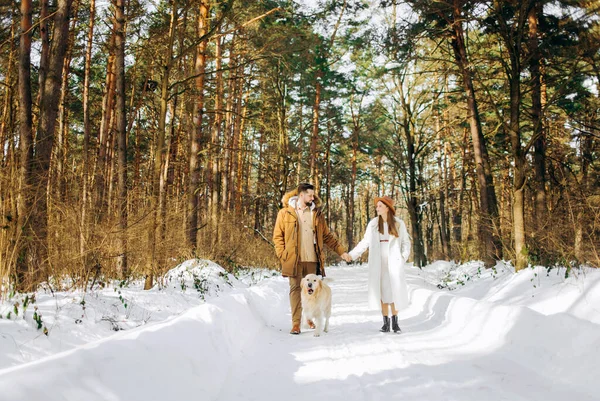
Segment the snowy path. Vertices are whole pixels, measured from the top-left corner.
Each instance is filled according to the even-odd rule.
[[[597,368],[594,362],[600,354],[600,326],[567,314],[543,315],[525,307],[479,301],[437,289],[420,278],[417,268],[408,272],[412,306],[400,314],[403,335],[379,333],[380,314],[366,310],[366,267],[329,267],[334,306],[329,333],[315,339],[310,330],[298,336],[288,335],[290,320],[286,280],[282,278],[267,280],[258,285],[222,296],[168,321],[117,334],[107,339],[35,362],[0,371],[0,400],[181,400],[222,401],[245,400],[388,400],[545,400],[598,400],[595,383]]]

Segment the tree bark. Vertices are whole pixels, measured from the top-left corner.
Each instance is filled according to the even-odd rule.
[[[448,216],[446,211],[447,187],[448,189],[447,171],[445,149],[442,143],[442,133],[444,130],[440,123],[441,116],[436,116],[436,130],[438,134],[438,155],[437,160],[440,184],[439,195],[439,223],[440,241],[442,248],[442,252],[445,258],[450,258],[450,240]]]
[[[237,147],[238,153],[237,158],[236,187],[234,201],[234,209],[237,216],[241,215],[244,197],[242,188],[244,180],[244,163],[247,154],[246,149],[246,144],[243,142],[245,137],[244,132],[246,124],[247,104],[247,99],[249,95],[250,86],[249,84],[247,89],[241,91],[240,102],[238,108],[239,114],[239,125],[237,129]],[[241,72],[243,73],[243,68]]]
[[[529,63],[529,68],[531,76],[532,90],[531,94],[532,98],[532,110],[531,108],[534,141],[534,151],[533,158],[534,162],[535,192],[535,200],[534,204],[535,208],[534,216],[536,232],[541,232],[544,228],[547,217],[546,184],[546,132],[543,113],[545,100],[543,94],[543,81],[544,81],[541,56],[539,48],[539,19],[541,4],[536,0],[529,12],[528,18],[529,34],[528,44],[530,56]]]
[[[32,288],[32,278],[29,273],[29,269],[36,260],[35,248],[32,242],[34,226],[31,221],[32,205],[33,201],[32,196],[33,131],[32,110],[31,75],[31,62],[30,55],[31,51],[32,5],[32,0],[21,0],[21,20],[19,62],[19,107],[20,135],[19,139],[20,157],[19,186],[19,195],[17,201],[17,231],[15,237],[17,249],[17,255],[15,273],[16,288],[20,291],[26,291]]]
[[[347,1],[344,0],[335,26],[331,36],[328,42],[328,48],[325,48],[319,56],[322,57],[322,61],[317,60],[316,63],[317,72],[315,78],[315,101],[313,107],[313,122],[310,146],[310,179],[315,187],[315,193],[320,193],[320,185],[317,142],[318,142],[319,126],[319,114],[321,102],[322,86],[325,76],[324,65],[329,56],[329,52],[333,45],[344,14],[347,6]]]
[[[113,30],[108,45],[108,55],[106,71],[105,91],[102,104],[102,113],[98,137],[98,152],[95,169],[95,193],[96,197],[95,204],[96,213],[95,214],[97,222],[101,222],[107,210],[106,181],[106,174],[105,170],[108,163],[107,155],[109,144],[108,138],[113,114],[113,107],[115,96],[115,75],[114,71],[115,65],[115,29],[113,24]]]
[[[423,242],[422,215],[422,211],[419,205],[419,195],[417,185],[419,179],[417,169],[416,158],[415,139],[413,134],[411,121],[413,112],[411,108],[411,102],[405,95],[403,78],[396,83],[402,109],[401,127],[404,137],[403,139],[406,145],[406,154],[401,156],[404,160],[404,165],[408,164],[408,171],[406,174],[406,179],[408,183],[408,190],[406,194],[408,211],[410,217],[413,242],[413,250],[414,264],[419,267],[424,267],[427,263],[427,259]]]
[[[330,157],[331,155],[330,151],[332,144],[332,136],[333,136],[331,120],[327,121],[327,136],[324,165],[325,163],[325,210],[327,222],[331,224],[331,161]]]
[[[580,167],[581,171],[580,188],[581,196],[576,199],[574,207],[575,212],[575,235],[573,247],[573,251],[576,258],[579,263],[586,263],[586,259],[584,239],[584,232],[590,232],[589,225],[589,217],[585,216],[585,204],[587,195],[590,193],[590,179],[589,174],[593,161],[593,136],[589,134],[582,136],[580,140]]]
[[[166,118],[168,109],[170,72],[172,65],[172,55],[175,36],[175,27],[177,19],[177,4],[174,0],[172,4],[167,42],[167,47],[162,66],[160,107],[154,152],[152,175],[152,199],[151,203],[152,223],[150,228],[149,237],[151,257],[151,264],[146,274],[146,280],[145,289],[152,289],[153,275],[163,264],[163,256],[161,251],[157,249],[157,244],[159,240],[161,244],[164,236],[163,232],[164,222],[161,220],[166,212],[166,188],[165,177],[163,173],[166,161],[166,149],[165,145],[166,127]]]
[[[48,26],[49,0],[41,0],[40,5],[41,6],[40,13],[40,21],[39,25],[40,29],[41,49],[40,56],[40,64],[38,72],[38,86],[39,88],[36,102],[39,107],[44,94],[45,82],[48,70],[49,57],[50,47],[49,28]]]
[[[232,160],[232,166],[230,174],[230,191],[228,205],[228,211],[234,210],[238,215],[239,211],[239,206],[236,202],[239,192],[241,192],[241,185],[242,179],[241,175],[243,151],[243,136],[244,118],[243,114],[244,94],[244,82],[243,67],[239,67],[236,74],[238,78],[237,93],[235,107],[235,115],[233,131]]]
[[[313,113],[312,128],[310,144],[310,180],[315,187],[315,193],[318,193],[320,184],[318,177],[318,159],[317,155],[318,149],[317,147],[319,131],[319,113],[321,98],[321,81],[324,74],[320,71],[317,72],[315,87],[315,101],[313,107]]]
[[[286,102],[287,92],[287,83],[281,81],[283,76],[280,65],[278,65],[277,75],[275,79],[277,94],[277,115],[278,141],[278,163],[280,193],[283,193],[287,190],[288,186],[290,167],[289,148],[289,136],[287,126],[287,106]]]
[[[10,47],[7,65],[6,68],[6,81],[4,104],[2,114],[2,119],[0,122],[0,164],[5,163],[8,155],[6,149],[6,142],[9,137],[8,132],[12,133],[13,131],[14,118],[13,113],[14,96],[13,91],[13,69],[15,53],[15,45],[16,29],[17,23],[13,22],[11,25],[10,36]]]
[[[521,60],[521,49],[520,32],[524,30],[524,21],[527,16],[524,11],[524,3],[520,4],[520,9],[516,16],[519,22],[509,24],[502,18],[502,4],[495,0],[494,4],[498,21],[501,28],[500,32],[505,43],[510,60],[509,65],[505,65],[507,77],[509,82],[510,110],[510,120],[507,127],[511,143],[514,166],[513,179],[513,237],[515,256],[515,268],[518,272],[527,266],[528,253],[526,245],[525,222],[525,200],[526,166],[526,152],[523,148],[521,141],[520,120],[520,112],[522,95],[520,82],[522,69]]]
[[[195,65],[195,71],[196,101],[195,108],[194,129],[191,134],[190,161],[189,165],[190,183],[188,190],[188,197],[187,240],[189,248],[195,252],[198,246],[198,232],[199,196],[198,192],[200,188],[201,177],[200,162],[200,151],[202,150],[204,137],[203,132],[204,98],[204,89],[205,81],[204,74],[206,66],[206,58],[207,40],[203,40],[197,47],[197,51]],[[204,36],[208,31],[208,18],[209,2],[206,0],[201,0],[199,6],[197,21],[197,36]]]
[[[48,241],[48,198],[47,193],[51,156],[54,143],[57,115],[58,111],[63,68],[68,41],[69,29],[69,18],[71,10],[72,0],[58,0],[54,21],[53,33],[48,66],[48,73],[44,83],[43,95],[40,101],[40,115],[38,123],[34,156],[35,203],[35,212],[32,216],[37,238],[37,246],[39,250],[38,259],[41,269],[39,273],[46,274],[45,267],[47,263]]]
[[[258,235],[258,233],[262,232],[262,221],[261,217],[262,213],[261,202],[263,195],[263,170],[262,166],[259,162],[257,165],[257,181],[255,194],[254,199],[254,225],[255,235]],[[258,160],[263,160],[264,156],[264,148],[265,144],[264,137],[264,133],[261,129],[259,132],[258,144],[259,146],[259,153]]]
[[[358,153],[359,135],[361,127],[360,120],[360,109],[357,114],[353,114],[352,150],[351,163],[351,169],[350,186],[348,198],[348,220],[346,238],[347,236],[348,249],[354,249],[354,233],[355,211],[355,198],[357,174],[358,168],[357,163]]]
[[[220,142],[222,134],[223,110],[222,111],[223,99],[223,82],[222,59],[222,40],[220,36],[215,39],[215,67],[216,71],[215,80],[215,117],[211,129],[210,157],[209,164],[210,179],[209,184],[211,194],[210,209],[212,230],[215,234],[213,243],[219,239],[219,209],[220,205],[219,198],[219,190],[221,178],[220,163],[220,155],[221,151]]]
[[[68,145],[68,126],[69,110],[67,104],[67,100],[69,95],[68,84],[68,78],[70,73],[70,69],[78,11],[79,7],[79,0],[74,0],[73,7],[73,17],[70,30],[65,58],[63,65],[61,90],[60,93],[59,110],[58,145],[55,153],[56,161],[55,182],[57,198],[62,202],[66,201],[68,179],[65,175],[65,167],[67,163]]]
[[[89,189],[90,179],[89,175],[90,165],[90,145],[91,127],[89,103],[90,78],[92,54],[96,8],[95,4],[95,0],[90,0],[89,32],[88,33],[85,57],[84,78],[82,101],[83,105],[84,139],[83,137],[83,160],[82,183],[81,222],[80,223],[80,256],[84,270],[86,270],[89,264],[87,256],[88,226]]]
[[[236,98],[238,80],[234,72],[237,68],[237,56],[236,52],[237,40],[237,36],[234,35],[230,44],[230,56],[228,85],[229,93],[226,105],[223,138],[223,147],[224,151],[221,168],[221,222],[223,218],[223,213],[227,212],[229,204],[228,201],[230,196],[231,186],[231,179],[232,170],[231,166],[234,122],[234,102]]]
[[[127,253],[128,247],[128,214],[127,183],[127,132],[125,86],[125,43],[126,39],[125,24],[125,0],[115,0],[115,67],[116,83],[115,87],[116,95],[116,130],[118,149],[118,154],[117,158],[118,162],[117,175],[118,186],[117,205],[117,210],[119,218],[119,232],[118,247],[117,270],[122,277],[126,277],[128,273]]]
[[[479,199],[481,214],[481,221],[479,225],[480,235],[484,248],[484,261],[487,267],[493,266],[496,260],[502,258],[502,248],[498,231],[500,227],[498,209],[490,163],[485,140],[482,130],[480,117],[473,82],[472,71],[468,60],[462,24],[462,8],[460,0],[454,0],[453,34],[451,42],[454,52],[455,60],[461,72],[465,92],[467,98],[468,118],[473,146],[477,177],[479,186]]]

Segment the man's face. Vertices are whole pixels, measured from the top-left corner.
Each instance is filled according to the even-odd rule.
[[[311,206],[314,200],[315,195],[314,194],[314,190],[310,189],[306,190],[308,191],[302,192],[298,195],[298,197],[300,202],[302,205],[302,203],[307,206]]]

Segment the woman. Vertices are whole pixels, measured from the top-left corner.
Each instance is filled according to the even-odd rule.
[[[349,254],[353,260],[357,259],[369,248],[368,262],[369,268],[369,308],[374,309],[381,307],[384,325],[379,331],[390,332],[389,308],[391,307],[392,317],[392,328],[395,333],[400,333],[397,316],[398,310],[405,308],[409,304],[404,269],[404,265],[410,254],[411,242],[404,222],[395,216],[394,200],[387,196],[375,198],[376,211],[378,216],[368,223],[364,237]]]

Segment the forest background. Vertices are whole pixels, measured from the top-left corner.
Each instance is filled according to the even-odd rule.
[[[496,0],[401,1],[175,0],[9,0],[0,2],[0,293],[33,290],[40,282],[58,282],[67,276],[72,286],[85,288],[92,280],[144,278],[148,289],[171,267],[191,257],[208,258],[232,270],[242,266],[278,267],[270,237],[283,194],[305,180],[316,184],[330,228],[345,246],[354,247],[374,213],[373,197],[387,194],[398,201],[398,214],[407,222],[413,243],[412,261],[419,267],[438,259],[461,261],[480,259],[491,267],[497,259],[511,260],[518,271],[532,264],[574,267],[584,264],[599,266],[600,200],[600,38],[599,5],[596,1]]]

